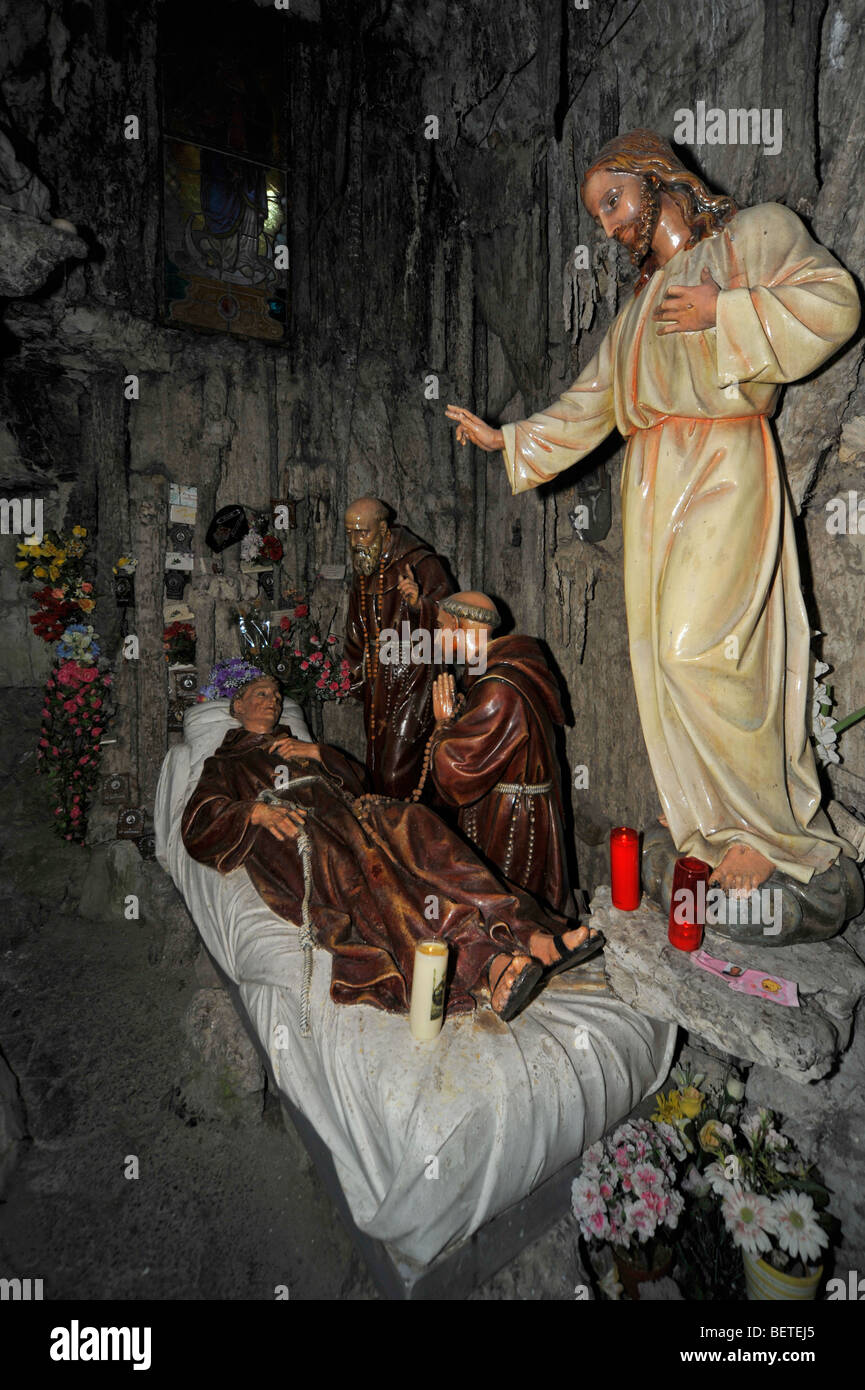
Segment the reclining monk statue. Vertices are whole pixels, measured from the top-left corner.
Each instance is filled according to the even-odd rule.
[[[395,1013],[409,1008],[415,946],[420,939],[444,939],[451,948],[448,1010],[453,1014],[470,1011],[489,988],[492,1008],[506,1022],[525,1005],[548,965],[551,969],[584,944],[585,958],[602,948],[604,937],[545,909],[525,891],[498,878],[429,808],[365,794],[360,767],[332,747],[298,741],[277,727],[283,701],[276,681],[258,671],[234,694],[230,709],[243,728],[230,730],[215,755],[209,758],[182,818],[182,840],[191,857],[226,874],[243,865],[260,895],[274,913],[296,924],[302,922],[305,901],[316,945],[332,953],[331,996],[336,1003],[364,1003]]]

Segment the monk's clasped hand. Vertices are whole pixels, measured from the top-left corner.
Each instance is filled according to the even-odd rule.
[[[433,714],[437,723],[453,718],[456,710],[456,692],[454,679],[452,675],[445,673],[436,678],[433,688]]]
[[[667,289],[660,306],[653,311],[652,318],[662,324],[656,329],[658,336],[670,333],[703,331],[716,326],[718,296],[721,288],[714,280],[708,268],[704,267],[701,273],[701,284],[697,286],[671,285]]]

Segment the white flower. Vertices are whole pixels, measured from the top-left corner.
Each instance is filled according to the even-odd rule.
[[[721,1161],[715,1161],[706,1168],[703,1175],[714,1193],[723,1198],[734,1191],[732,1184],[726,1176],[724,1165]]]
[[[682,1187],[684,1191],[693,1195],[698,1198],[707,1195],[711,1189],[711,1185],[705,1176],[699,1172],[695,1165],[691,1164],[682,1182]]]
[[[740,1101],[744,1098],[745,1092],[745,1084],[736,1076],[731,1075],[727,1078],[726,1085],[726,1093],[733,1101]]]
[[[726,1226],[736,1244],[753,1255],[767,1251],[771,1248],[771,1236],[776,1230],[771,1201],[755,1193],[732,1189],[723,1199],[722,1208]]]
[[[812,724],[812,730],[815,741],[814,747],[819,760],[825,764],[831,763],[840,764],[840,758],[833,745],[837,742],[837,735],[835,731],[836,720],[823,714],[815,713]]]
[[[753,1151],[763,1123],[764,1110],[754,1114],[750,1114],[743,1119],[739,1126],[740,1132],[748,1141],[750,1147]]]
[[[776,1225],[779,1245],[793,1257],[811,1265],[820,1259],[820,1253],[828,1244],[828,1237],[816,1219],[813,1201],[808,1194],[788,1191],[781,1194],[773,1204],[773,1215]]]
[[[769,1151],[774,1152],[782,1151],[788,1147],[789,1143],[788,1138],[771,1127],[766,1136],[766,1147]]]

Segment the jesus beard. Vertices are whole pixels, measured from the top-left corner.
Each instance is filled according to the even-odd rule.
[[[638,268],[648,256],[660,213],[660,195],[658,189],[648,179],[644,179],[641,186],[640,203],[639,211],[632,220],[623,226],[615,229],[613,233],[614,238],[629,251],[632,265]]]

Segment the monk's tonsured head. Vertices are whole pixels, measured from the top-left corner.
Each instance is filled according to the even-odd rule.
[[[271,677],[262,675],[250,681],[233,695],[229,708],[230,714],[241,723],[246,731],[252,733],[269,733],[276,727],[282,708],[282,695],[277,681]]]
[[[501,623],[501,618],[492,600],[486,595],[478,591],[464,591],[439,600],[437,607],[437,625],[444,630],[459,630],[465,634],[465,652],[468,663],[473,666],[491,634]]]
[[[345,519],[346,534],[350,550],[352,565],[356,574],[367,576],[374,573],[379,563],[383,547],[389,537],[388,508],[377,498],[365,496],[350,503],[346,510]]]
[[[695,245],[706,236],[715,234],[738,210],[730,198],[714,196],[699,177],[688,170],[667,142],[650,130],[638,129],[608,141],[586,171],[580,192],[587,210],[607,234],[628,248],[633,265],[640,266],[649,254],[665,196],[673,202],[692,235],[688,245]]]

